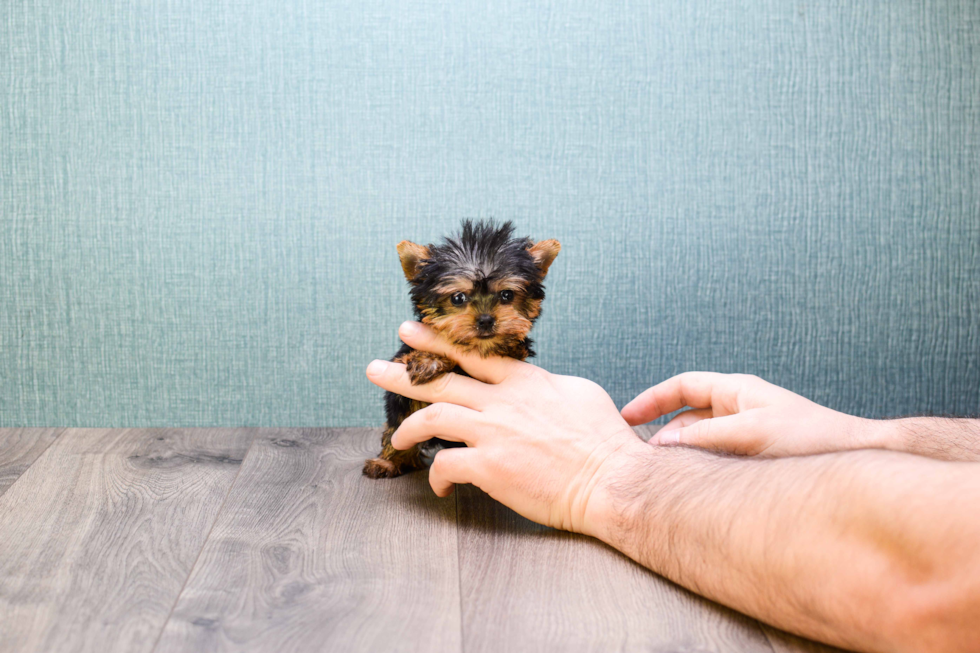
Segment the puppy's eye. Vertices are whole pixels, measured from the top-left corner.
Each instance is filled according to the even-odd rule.
[[[514,291],[507,289],[509,290],[504,290],[500,292],[500,298],[501,302],[506,303],[513,301],[514,297]]]
[[[451,299],[451,303],[455,306],[461,306],[467,301],[467,297],[465,293],[459,292],[452,295]]]

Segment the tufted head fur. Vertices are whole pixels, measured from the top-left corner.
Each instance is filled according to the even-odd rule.
[[[411,294],[417,317],[456,345],[487,355],[504,355],[522,359],[533,355],[527,335],[540,314],[544,293],[543,281],[551,264],[561,249],[557,240],[534,242],[528,238],[514,238],[512,222],[498,224],[491,220],[474,222],[466,220],[458,233],[438,244],[423,246],[405,240],[397,246],[404,273],[412,287]]]

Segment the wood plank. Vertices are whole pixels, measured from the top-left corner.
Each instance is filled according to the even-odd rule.
[[[562,651],[621,650],[690,651],[773,651],[768,633],[780,653],[811,652],[830,650],[766,627],[752,619],[696,595],[651,572],[596,540],[542,527],[515,514],[473,487],[458,487],[459,557],[464,643],[466,652],[510,650]],[[647,441],[660,427],[652,424],[634,429]]]
[[[772,651],[756,622],[695,595],[654,574],[597,540],[543,527],[526,520],[471,486],[457,487],[459,524],[459,557],[464,643],[467,652],[510,650],[560,651],[625,650],[713,651],[717,650]],[[646,426],[635,429],[646,441],[660,427]]]
[[[635,650],[672,651],[772,651],[766,638],[753,620],[697,596],[656,575],[594,539],[542,527],[515,514],[474,487],[458,487],[460,589],[462,601],[464,648],[467,652],[519,650],[550,651]]]
[[[369,480],[360,474],[364,459],[377,453],[379,429],[290,429],[260,433],[157,647],[157,651],[459,651],[460,625],[455,500],[436,498],[428,487],[425,471],[390,480]]]
[[[0,533],[4,533],[0,557],[0,651],[148,651],[161,630],[239,468],[252,434],[242,430],[165,429],[125,430],[69,429],[40,457],[0,499]]]
[[[54,428],[2,428],[0,432],[0,496],[4,493],[55,440],[64,429]]]

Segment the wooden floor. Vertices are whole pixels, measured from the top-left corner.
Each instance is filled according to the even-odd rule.
[[[447,500],[433,496],[423,472],[388,481],[372,481],[360,476],[362,459],[377,452],[378,430],[352,429],[0,429],[0,651],[273,651],[772,651],[777,653],[832,650],[788,636],[698,597],[645,570],[596,540],[547,529],[524,520],[471,487],[463,487]]]

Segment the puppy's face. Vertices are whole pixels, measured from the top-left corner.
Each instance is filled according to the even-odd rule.
[[[466,349],[477,350],[482,356],[505,354],[525,339],[541,309],[544,293],[542,281],[561,247],[557,241],[549,240],[533,243],[529,239],[512,238],[513,227],[508,222],[499,227],[492,223],[466,223],[461,233],[439,245],[422,246],[406,241],[399,244],[398,249],[404,272],[412,285],[412,297],[421,320],[442,334],[447,340]]]

